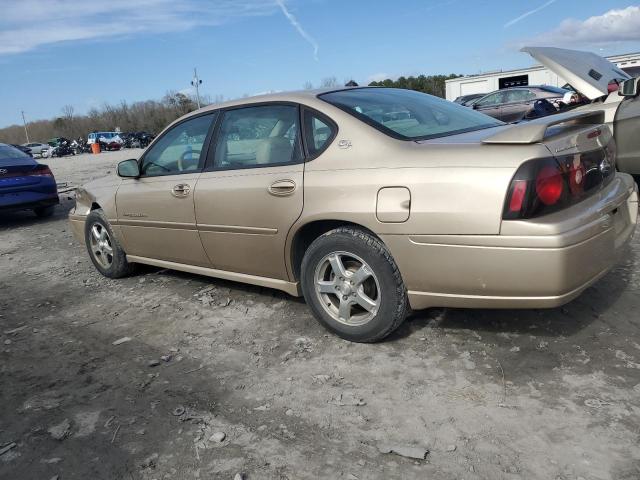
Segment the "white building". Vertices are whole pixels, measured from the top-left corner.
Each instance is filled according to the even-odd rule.
[[[459,96],[480,93],[488,93],[500,89],[514,86],[535,85],[549,85],[561,87],[568,82],[541,65],[527,68],[504,71],[496,71],[475,75],[461,77],[446,81],[446,100],[453,100]],[[640,52],[607,57],[607,59],[632,76],[640,76]]]

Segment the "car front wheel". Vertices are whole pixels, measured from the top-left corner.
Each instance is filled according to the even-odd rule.
[[[114,235],[110,225],[102,209],[97,209],[90,212],[85,221],[85,241],[88,252],[93,263],[97,270],[106,277],[113,278],[119,278],[127,276],[134,272],[136,266],[128,262],[126,258],[126,254],[118,242]]]
[[[301,271],[302,289],[306,300],[315,316],[321,324],[344,339],[356,342],[374,342],[382,339],[391,333],[403,322],[409,309],[406,290],[397,266],[386,246],[376,237],[362,230],[346,227],[342,227],[326,233],[315,240],[307,250],[303,259]]]

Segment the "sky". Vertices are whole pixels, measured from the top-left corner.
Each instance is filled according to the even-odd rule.
[[[317,86],[323,78],[334,77],[340,82],[353,78],[360,85],[385,78],[421,74],[472,74],[486,71],[524,67],[535,63],[518,49],[526,45],[545,45],[588,50],[607,55],[640,51],[640,1],[597,0],[231,0],[0,0],[0,127],[22,123],[21,110],[28,121],[59,116],[64,105],[72,105],[77,115],[104,104],[161,98],[168,91],[190,92],[194,66],[202,80],[201,93],[213,99],[220,96],[227,99],[273,91],[302,89],[307,81]]]

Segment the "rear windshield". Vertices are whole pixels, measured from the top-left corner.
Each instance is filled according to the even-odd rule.
[[[332,92],[321,94],[320,98],[338,107],[392,137],[407,140],[420,140],[451,135],[502,125],[503,123],[472,109],[426,94],[410,90],[387,88],[359,88]]]
[[[8,145],[0,145],[0,160],[17,159],[26,158],[31,158],[27,154],[16,148]]]

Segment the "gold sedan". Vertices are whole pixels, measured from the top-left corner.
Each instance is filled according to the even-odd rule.
[[[114,278],[128,275],[141,263],[274,288],[305,298],[318,321],[341,337],[360,343],[383,339],[404,320],[410,308],[444,307],[533,308],[558,306],[576,297],[613,266],[635,229],[638,207],[638,191],[631,177],[615,171],[615,143],[600,111],[557,115],[511,126],[461,106],[419,92],[382,88],[351,88],[269,95],[208,106],[181,118],[166,128],[139,158],[120,162],[117,175],[92,182],[80,189],[70,221],[76,236],[85,243],[94,265],[102,274]]]

